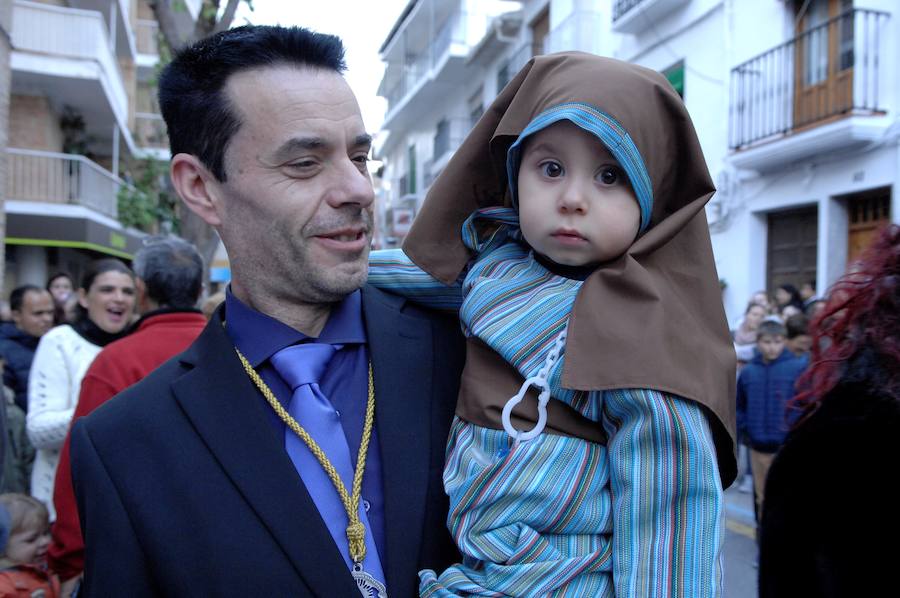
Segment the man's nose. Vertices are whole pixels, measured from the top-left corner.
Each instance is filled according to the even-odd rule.
[[[334,207],[350,204],[356,204],[363,208],[367,208],[374,202],[374,189],[367,171],[363,173],[355,162],[348,159],[344,165],[335,172],[336,179],[329,197],[329,203]]]

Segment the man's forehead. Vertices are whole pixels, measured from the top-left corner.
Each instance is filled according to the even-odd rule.
[[[49,292],[43,289],[29,289],[23,296],[23,302],[32,303],[37,302],[43,300],[53,300]]]
[[[355,97],[349,86],[340,74],[331,70],[290,65],[277,65],[242,71],[232,76],[226,86],[229,103],[240,123],[240,129],[251,129],[250,133],[263,133],[268,140],[278,145],[287,138],[299,136],[320,137],[324,131],[328,131],[330,137],[335,131],[334,126],[338,124],[348,143],[365,133],[361,113]]]
[[[227,80],[224,90],[229,102],[237,107],[243,112],[254,112],[265,113],[265,109],[274,106],[289,104],[321,104],[345,111],[359,110],[355,96],[341,74],[331,70],[298,65],[278,64],[264,67],[245,69],[234,74]]]

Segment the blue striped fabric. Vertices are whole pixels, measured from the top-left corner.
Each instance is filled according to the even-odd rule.
[[[505,431],[483,428],[458,419],[453,423],[443,481],[451,502],[448,526],[464,556],[463,562],[438,575],[432,571],[420,572],[422,596],[625,596],[702,597],[719,595],[721,586],[720,550],[723,497],[709,426],[700,406],[690,401],[648,389],[583,392],[560,386],[564,355],[549,373],[552,395],[604,427],[610,439],[607,447],[574,438],[545,434],[512,449]],[[370,282],[424,304],[448,309],[457,298],[464,333],[480,338],[528,378],[539,369],[568,316],[582,282],[555,275],[542,266],[521,242],[514,209],[490,208],[476,212],[464,225],[463,240],[477,254],[460,285],[447,287],[417,269],[401,251],[373,252],[370,262]]]

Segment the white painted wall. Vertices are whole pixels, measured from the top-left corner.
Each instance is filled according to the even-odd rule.
[[[390,132],[395,137],[388,155],[385,179],[391,181],[405,172],[407,145],[414,141],[419,152],[418,176],[429,156],[437,122],[443,117],[468,116],[468,99],[481,85],[486,108],[496,95],[496,74],[509,56],[530,41],[529,23],[549,5],[550,9],[550,51],[579,50],[617,57],[661,71],[684,59],[685,66],[685,103],[695,125],[710,171],[720,190],[708,212],[712,225],[711,235],[719,276],[728,283],[723,297],[730,322],[740,317],[751,294],[765,287],[766,273],[767,217],[770,212],[813,205],[819,209],[818,281],[820,294],[843,273],[846,261],[847,221],[845,201],[839,196],[885,186],[892,187],[892,213],[895,222],[900,222],[900,149],[900,123],[894,122],[900,101],[900,4],[895,0],[856,0],[854,6],[893,13],[881,29],[879,88],[879,105],[888,111],[882,119],[895,124],[867,146],[848,153],[830,152],[790,164],[763,174],[738,170],[730,160],[728,132],[731,69],[794,37],[794,7],[783,0],[690,0],[634,35],[612,32],[612,0],[526,0],[522,3],[523,25],[515,42],[488,64],[472,68],[471,77],[436,105],[429,119],[416,124],[415,130]]]

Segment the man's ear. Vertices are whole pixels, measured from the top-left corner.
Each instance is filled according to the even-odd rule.
[[[136,304],[138,308],[138,312],[142,314],[150,310],[149,306],[147,304],[148,295],[147,294],[147,288],[145,282],[139,277],[135,277],[135,286],[137,297]]]
[[[217,185],[215,178],[197,158],[191,154],[179,153],[171,158],[170,174],[173,185],[187,207],[207,223],[214,227],[221,226],[220,209]]]

